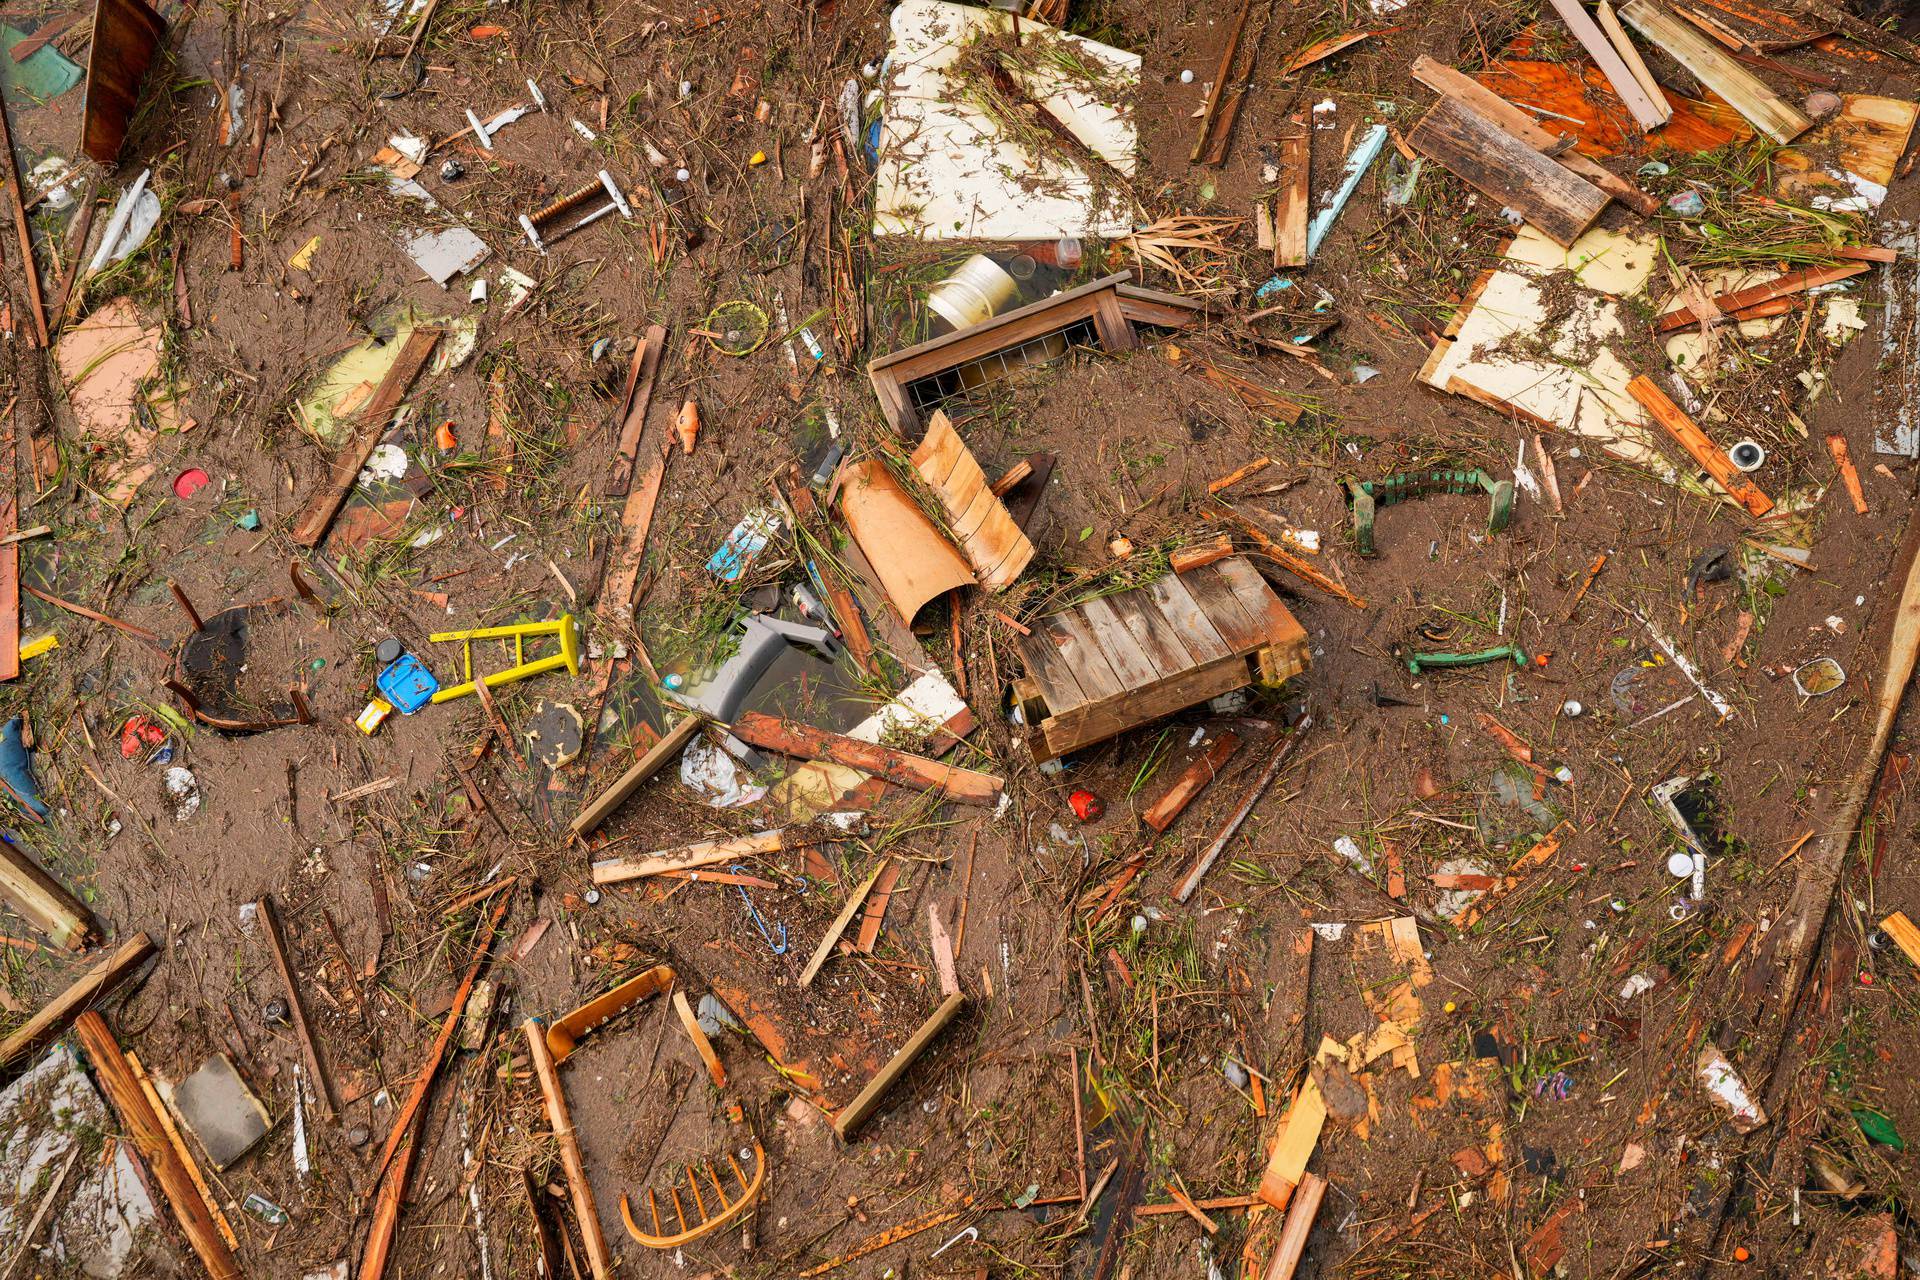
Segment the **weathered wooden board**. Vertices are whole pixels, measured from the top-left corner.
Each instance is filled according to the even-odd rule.
[[[1620,19],[1681,64],[1712,92],[1732,105],[1749,123],[1783,146],[1813,127],[1812,120],[1775,94],[1773,90],[1691,25],[1649,0],[1633,0],[1618,11]],[[1577,0],[1553,0],[1557,7]]]
[[[1666,104],[1648,93],[1583,6],[1580,0],[1549,0],[1555,9],[1588,53],[1643,131],[1650,131],[1666,123],[1671,114]]]
[[[1608,200],[1607,194],[1556,161],[1545,156],[1456,99],[1442,98],[1407,136],[1410,144],[1492,199],[1518,212],[1526,220],[1561,245],[1569,245],[1597,219]]]

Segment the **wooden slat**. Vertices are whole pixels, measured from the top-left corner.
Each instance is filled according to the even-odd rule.
[[[1048,636],[1034,632],[1028,635],[1016,637],[1014,643],[1028,673],[1038,686],[1051,715],[1057,715],[1086,704],[1090,699],[1074,671]]]
[[[1610,0],[1599,0],[1594,12],[1597,23],[1635,79],[1655,103],[1666,105],[1666,94],[1621,25]]]
[[[143,0],[99,0],[94,11],[82,113],[81,148],[92,159],[110,169],[117,161],[130,124],[139,106],[142,83],[166,31],[166,22]]]
[[[1748,309],[1779,298],[1785,297],[1858,275],[1872,269],[1869,261],[1857,261],[1844,265],[1803,268],[1789,272],[1771,281],[1714,296],[1710,301],[1723,315]],[[1700,323],[1702,318],[1691,307],[1683,306],[1657,316],[1655,327],[1657,332],[1665,333]]]
[[[1265,627],[1242,607],[1233,589],[1220,574],[1217,565],[1209,565],[1179,576],[1179,580],[1203,610],[1228,648],[1241,653],[1251,653],[1266,643]]]
[[[1524,219],[1561,245],[1570,245],[1599,215],[1608,201],[1608,195],[1555,160],[1546,157],[1457,99],[1442,97],[1408,135],[1408,142],[1488,197],[1517,211]]]
[[[853,917],[860,909],[890,861],[883,858],[844,901],[838,913],[822,936],[800,977],[799,984],[802,988],[808,987],[828,958]]]
[[[1265,635],[1265,643],[1278,649],[1306,649],[1307,637],[1303,627],[1252,565],[1243,558],[1235,557],[1218,562],[1219,572],[1250,615],[1260,619]]]
[[[1080,688],[1084,691],[1089,701],[1097,701],[1112,697],[1124,691],[1124,687],[1096,646],[1086,629],[1070,611],[1043,619],[1035,624],[1033,640],[1051,644],[1062,660],[1073,672]]]
[[[1219,736],[1204,755],[1193,761],[1169,789],[1141,814],[1142,823],[1157,833],[1164,833],[1187,807],[1214,779],[1237,752],[1241,744],[1237,735],[1227,730]]]
[[[1130,689],[1140,688],[1158,682],[1162,677],[1161,672],[1117,615],[1108,599],[1097,598],[1076,606],[1088,631],[1124,687]]]
[[[305,1012],[301,985],[297,980],[279,916],[271,895],[263,895],[258,901],[259,916],[263,924],[274,963],[282,980],[296,1036],[306,1060],[316,1101],[323,1117],[331,1122],[339,1110],[331,1077],[321,1056]]]
[[[845,1142],[877,1108],[888,1092],[926,1050],[937,1036],[956,1018],[965,1006],[967,997],[956,992],[945,999],[884,1067],[834,1119],[834,1128]]]
[[[1557,150],[1565,145],[1565,136],[1549,131],[1512,103],[1459,71],[1423,54],[1413,61],[1413,76],[1436,92],[1465,104],[1536,151],[1552,155],[1553,159],[1642,214],[1650,216],[1659,209],[1659,200],[1575,150]]]
[[[36,864],[20,846],[10,841],[0,841],[0,894],[12,908],[59,946],[76,951],[83,949],[91,937],[97,936],[97,926],[91,913],[61,885]]]
[[[1144,591],[1137,589],[1107,598],[1111,609],[1164,679],[1171,679],[1196,666],[1195,657]]]
[[[371,454],[385,434],[396,411],[415,378],[425,366],[441,334],[438,329],[415,328],[370,400],[355,418],[356,437],[337,454],[326,482],[310,499],[291,535],[296,544],[311,549],[322,541]]]
[[[750,745],[804,759],[826,761],[877,775],[898,786],[931,791],[947,799],[982,805],[996,804],[1004,788],[1004,779],[757,712],[745,712],[736,717],[730,727],[732,734]]]
[[[1671,119],[1671,111],[1666,104],[1650,96],[1620,57],[1605,34],[1586,12],[1581,0],[1550,0],[1551,4],[1595,63],[1644,132],[1654,129]]]
[[[1299,268],[1308,265],[1307,241],[1311,202],[1311,121],[1305,113],[1292,116],[1281,134],[1279,151],[1280,187],[1274,210],[1274,264],[1276,268]]]
[[[1675,59],[1712,92],[1732,105],[1751,125],[1781,145],[1788,144],[1812,127],[1812,120],[1778,96],[1763,81],[1727,55],[1719,47],[1684,20],[1648,0],[1632,0],[1618,11],[1621,20]],[[1577,0],[1553,0],[1557,7]]]
[[[1211,663],[1234,653],[1183,584],[1183,575],[1166,574],[1146,587],[1149,598],[1175,632],[1198,663]]]
[[[623,496],[629,492],[634,468],[667,343],[667,331],[664,326],[654,325],[648,328],[636,347],[623,397],[621,417],[616,424],[618,431],[615,454],[603,493],[609,496]]]
[[[25,1056],[40,1049],[63,1033],[76,1017],[104,998],[137,970],[156,949],[148,934],[138,933],[121,944],[114,953],[99,960],[81,977],[38,1011],[0,1042],[0,1071],[9,1070]]]
[[[1280,1240],[1263,1280],[1292,1280],[1302,1259],[1318,1212],[1328,1186],[1326,1179],[1317,1174],[1304,1173],[1287,1213]]]
[[[797,846],[783,828],[738,838],[699,842],[635,857],[617,857],[595,861],[590,870],[592,882],[597,885],[609,885],[660,874],[666,871],[688,869],[733,862]]]
[[[1880,927],[1895,943],[1912,964],[1920,967],[1920,927],[1916,927],[1905,913],[1896,911],[1881,921]]]
[[[689,714],[677,723],[619,778],[580,812],[569,825],[570,835],[579,839],[594,830],[652,776],[680,753],[704,723],[698,714]]]
[[[1644,375],[1638,375],[1628,383],[1628,391],[1670,435],[1738,502],[1755,518],[1768,514],[1774,504],[1746,475],[1735,468],[1727,456],[1660,388]]]
[[[1229,657],[1191,670],[1168,681],[1103,702],[1084,706],[1057,718],[1050,718],[1041,726],[1046,751],[1035,750],[1036,760],[1050,759],[1106,739],[1251,683],[1252,673],[1246,658]]]

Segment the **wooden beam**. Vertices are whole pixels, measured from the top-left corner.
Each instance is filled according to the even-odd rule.
[[[926,1050],[937,1036],[955,1019],[967,1003],[965,994],[955,993],[944,1000],[902,1047],[834,1119],[834,1128],[843,1141],[847,1141],[878,1106],[888,1091]]]
[[[21,847],[9,841],[0,841],[0,893],[15,910],[56,944],[70,950],[81,950],[98,935],[97,924],[89,911],[31,859]]]
[[[308,1021],[287,948],[283,928],[271,895],[263,895],[259,900],[259,913],[264,926],[275,966],[282,980],[294,1029],[313,1079],[315,1095],[323,1117],[330,1121],[337,1116],[338,1106],[330,1076],[321,1057]]]
[[[733,862],[816,843],[813,837],[783,828],[748,836],[700,842],[635,857],[617,857],[593,862],[590,877],[595,885],[609,885],[675,871]]]
[[[1608,195],[1555,160],[1544,155],[1459,100],[1443,96],[1408,134],[1408,143],[1493,200],[1518,212],[1525,220],[1563,246],[1572,244],[1604,210]]]
[[[1610,0],[1599,0],[1594,12],[1597,23],[1635,79],[1654,102],[1663,106],[1671,113],[1670,105],[1666,103],[1665,92],[1624,30]]]
[[[166,1105],[143,1065],[132,1050],[124,1052],[125,1061],[138,1083],[169,1144],[189,1175],[211,1220],[229,1249],[237,1251],[240,1246],[236,1235],[214,1196]]]
[[[1310,1074],[1301,1085],[1285,1115],[1280,1133],[1271,1150],[1258,1189],[1260,1198],[1275,1209],[1285,1209],[1294,1192],[1305,1177],[1305,1166],[1316,1147],[1327,1116],[1325,1101],[1317,1083]]]
[[[890,861],[883,858],[844,902],[839,912],[822,937],[800,977],[800,987],[808,987],[832,951],[834,946],[864,902]]]
[[[115,1109],[197,1256],[215,1280],[241,1280],[243,1273],[212,1218],[188,1170],[167,1139],[166,1132],[124,1056],[110,1027],[99,1013],[89,1010],[75,1019],[75,1031],[102,1090]]]
[[[1638,375],[1628,383],[1628,391],[1710,476],[1754,517],[1762,517],[1772,510],[1774,504],[1746,475],[1735,468],[1728,457],[1660,388],[1644,375]]]
[[[1169,556],[1169,565],[1175,573],[1184,573],[1207,565],[1235,554],[1230,535],[1221,534],[1215,537],[1174,550]]]
[[[1671,116],[1671,110],[1664,101],[1658,101],[1645,90],[1579,0],[1550,0],[1551,4],[1601,71],[1643,131],[1649,131],[1667,123]]]
[[[1472,78],[1423,54],[1412,63],[1412,75],[1428,87],[1474,110],[1534,150],[1543,153],[1643,215],[1652,216],[1661,206],[1656,198],[1577,151],[1565,148],[1568,136],[1549,131],[1515,105]]]
[[[1156,833],[1164,833],[1191,802],[1218,774],[1240,747],[1240,738],[1230,730],[1222,733],[1205,755],[1191,763],[1171,787],[1142,814],[1141,821]]]
[[[1686,68],[1701,84],[1734,107],[1749,123],[1780,145],[1787,145],[1812,127],[1813,121],[1773,92],[1771,88],[1696,29],[1676,15],[1647,0],[1632,0],[1619,10],[1619,18]],[[1577,0],[1553,0],[1554,6],[1577,5]]]
[[[389,368],[372,397],[353,420],[358,434],[335,458],[326,484],[310,498],[290,536],[297,545],[311,548],[319,545],[351,492],[366,461],[385,434],[396,411],[414,381],[429,360],[442,331],[429,328],[416,328],[410,333],[393,365]]]
[[[569,833],[577,840],[591,833],[656,773],[680,753],[705,722],[700,715],[691,713],[679,721],[611,785],[583,809],[569,825]]]
[[[98,961],[81,977],[0,1042],[0,1071],[9,1070],[24,1056],[40,1049],[63,1033],[81,1013],[104,998],[137,970],[157,950],[148,935],[142,931],[125,941],[114,953]]]
[[[756,712],[746,712],[737,717],[730,727],[732,734],[750,745],[806,760],[822,760],[870,773],[901,787],[934,792],[946,799],[981,805],[995,805],[1004,789],[1004,779]]]
[[[1731,313],[1741,311],[1775,299],[1789,296],[1859,275],[1871,269],[1872,259],[1840,265],[1803,268],[1788,272],[1770,281],[1717,295],[1710,299],[1710,307],[1723,314],[1716,316],[1709,312],[1703,316],[1687,305],[1661,314],[1655,321],[1655,332],[1665,333],[1701,323],[1703,319],[1714,322]]]
[[[578,1138],[571,1121],[570,1110],[539,1019],[529,1017],[522,1025],[531,1060],[542,1094],[548,1119],[559,1147],[563,1169],[578,1226],[595,1280],[608,1280],[613,1270],[613,1262],[600,1221]]]
[[[1308,1173],[1303,1176],[1290,1205],[1279,1242],[1265,1276],[1265,1280],[1292,1280],[1303,1256],[1309,1235],[1328,1186],[1327,1181],[1319,1175]]]
[[[19,250],[22,256],[27,295],[26,301],[31,313],[33,345],[45,350],[50,343],[45,307],[37,263],[34,253],[30,226],[24,204],[22,181],[6,110],[0,106],[0,148],[4,149],[7,163],[9,197]]]

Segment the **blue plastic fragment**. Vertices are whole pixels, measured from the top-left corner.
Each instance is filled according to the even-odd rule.
[[[31,769],[31,757],[22,739],[23,719],[17,715],[7,721],[0,735],[0,780],[17,800],[44,822],[50,811],[40,797],[38,786]]]
[[[412,653],[404,653],[387,667],[376,677],[376,686],[384,698],[403,714],[410,715],[428,705],[439,688],[436,678]]]

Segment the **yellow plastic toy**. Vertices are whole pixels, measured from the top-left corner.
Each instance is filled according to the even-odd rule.
[[[463,683],[442,688],[433,694],[431,701],[435,705],[475,693],[472,654],[472,643],[478,640],[513,640],[515,665],[480,677],[489,690],[536,675],[564,668],[572,674],[579,674],[580,633],[574,615],[566,614],[555,620],[436,633],[429,635],[430,642],[463,641]],[[553,635],[559,642],[560,652],[530,661],[524,656],[527,639]]]

